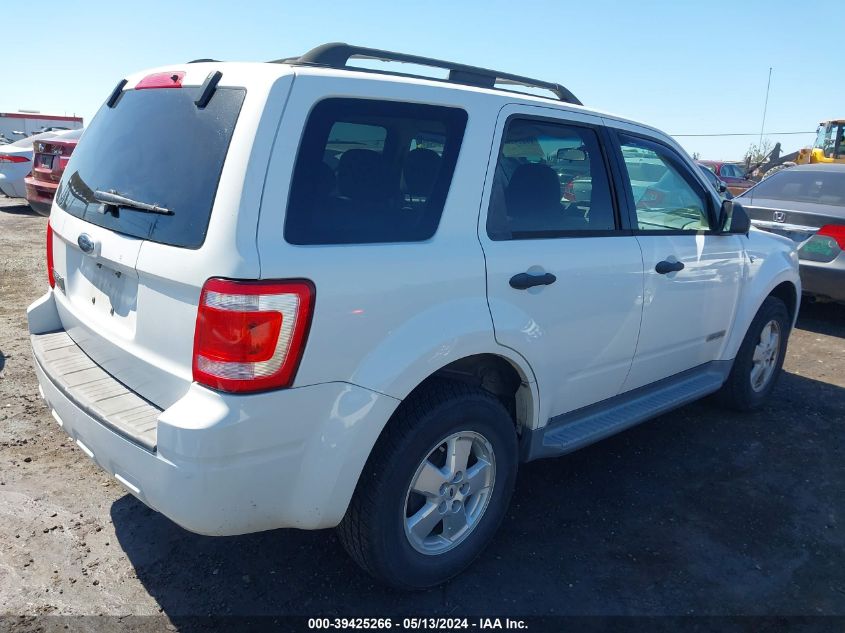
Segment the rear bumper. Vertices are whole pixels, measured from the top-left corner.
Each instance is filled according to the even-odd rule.
[[[43,215],[49,214],[53,199],[58,187],[58,183],[47,182],[36,179],[30,176],[25,179],[26,198],[31,207],[39,213]]]
[[[803,292],[817,298],[845,303],[845,251],[830,263],[815,262],[804,260],[799,260]]]
[[[399,401],[347,383],[329,383],[247,396],[224,394],[193,384],[185,395],[158,417],[156,447],[150,450],[109,428],[77,402],[72,389],[60,387],[60,380],[36,360],[35,367],[42,393],[58,423],[89,457],[113,476],[141,501],[190,531],[211,535],[233,535],[283,527],[314,529],[332,527],[342,519],[366,459],[383,426]],[[28,309],[31,335],[61,329],[51,291]]]

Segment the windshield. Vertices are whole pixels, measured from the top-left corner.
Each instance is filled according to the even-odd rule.
[[[808,202],[837,206],[845,206],[845,171],[817,171],[791,170],[787,169],[772,175],[745,194],[742,197],[761,198],[777,200]]]
[[[87,221],[124,234],[174,246],[198,248],[204,241],[221,172],[232,134],[245,94],[243,89],[218,88],[205,108],[198,108],[194,102],[199,95],[200,87],[192,88],[132,90],[124,92],[113,109],[104,105],[86,130],[65,171],[56,198],[57,204],[66,211]],[[130,199],[167,208],[173,215],[150,214],[122,207],[103,214],[103,206],[93,195],[97,190],[113,192]]]

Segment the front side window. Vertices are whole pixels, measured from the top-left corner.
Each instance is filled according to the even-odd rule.
[[[487,232],[492,240],[523,239],[564,235],[574,232],[606,232],[615,230],[616,224],[608,178],[596,133],[592,129],[528,119],[515,119],[508,123],[498,157],[492,188],[487,221]]]
[[[455,108],[362,99],[328,99],[316,104],[307,122],[294,169],[284,231],[288,243],[304,245],[400,242],[422,241],[431,238],[438,226],[452,178],[467,119],[466,111]]]
[[[658,144],[622,135],[621,151],[629,179],[632,197],[636,207],[637,223],[639,231],[701,231],[709,228],[705,194],[700,189],[672,151]]]

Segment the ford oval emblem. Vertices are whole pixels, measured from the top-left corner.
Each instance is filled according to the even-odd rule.
[[[92,238],[86,233],[79,234],[77,241],[78,245],[82,251],[89,254],[93,252],[95,244]]]

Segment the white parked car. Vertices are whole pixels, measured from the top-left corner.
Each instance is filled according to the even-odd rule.
[[[50,131],[31,136],[0,146],[0,191],[7,196],[17,198],[24,198],[26,194],[24,179],[33,169],[33,143],[40,139],[54,138],[62,133],[54,131]]]
[[[7,196],[17,198],[26,198],[25,178],[31,173],[33,167],[34,145],[35,141],[53,139],[65,137],[78,138],[82,128],[73,130],[53,130],[39,133],[13,142],[8,144],[0,145],[0,191]]]
[[[255,64],[206,62],[168,67],[126,77],[102,107],[69,161],[51,210],[47,257],[51,289],[27,310],[38,379],[53,416],[84,452],[142,501],[193,532],[226,536],[282,527],[313,529],[337,526],[345,548],[371,575],[402,588],[432,586],[460,572],[482,551],[507,511],[519,462],[562,455],[713,392],[739,410],[759,407],[775,385],[801,297],[797,258],[790,241],[753,230],[741,206],[721,199],[674,140],[654,128],[585,108],[563,86],[446,62],[343,45],[325,45],[298,58]],[[447,68],[451,79],[432,79],[349,67],[357,56]],[[561,149],[577,147],[589,162],[571,176],[591,181],[574,202],[562,195],[568,185],[549,164]],[[626,160],[659,162],[653,195],[634,198]],[[514,92],[518,84],[551,91],[553,99]]]

